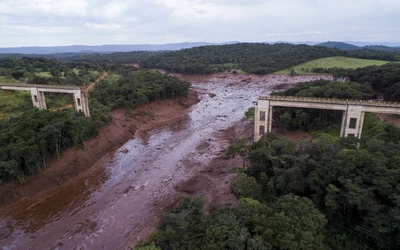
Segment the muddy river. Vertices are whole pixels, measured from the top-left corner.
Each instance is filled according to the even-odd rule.
[[[265,95],[281,84],[289,84],[304,80],[310,80],[321,76],[310,76],[306,79],[299,77],[279,77],[265,76],[261,79],[244,76],[244,78],[226,79],[219,77],[211,77],[203,82],[194,82],[193,86],[202,93],[202,98],[184,118],[172,124],[144,133],[137,133],[135,137],[120,148],[110,152],[102,158],[90,169],[60,186],[44,191],[33,197],[23,199],[0,210],[0,249],[127,249],[153,232],[159,222],[160,209],[174,205],[178,185],[197,174],[200,166],[206,166],[215,156],[215,150],[219,151],[227,146],[215,139],[215,134],[228,128],[243,118],[245,111],[253,105],[259,95]],[[206,142],[211,150],[199,152],[199,145]]]

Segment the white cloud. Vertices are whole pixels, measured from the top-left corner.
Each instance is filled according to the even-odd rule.
[[[227,41],[266,41],[285,40],[290,41],[323,40],[346,40],[385,41],[400,42],[399,18],[400,0],[337,0],[333,1],[317,0],[156,0],[0,0],[0,47],[14,46],[45,45],[65,45],[77,43],[83,44],[138,43],[160,43],[194,41],[222,42]]]
[[[86,23],[86,26],[90,28],[92,28],[96,30],[112,30],[121,29],[122,27],[121,25],[111,24],[106,24],[90,23]]]

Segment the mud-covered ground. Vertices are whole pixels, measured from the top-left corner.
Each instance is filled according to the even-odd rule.
[[[86,168],[79,175],[69,177],[67,182],[18,201],[0,210],[0,245],[5,249],[127,249],[146,237],[155,230],[159,222],[161,213],[176,205],[182,195],[205,195],[206,205],[213,204],[235,203],[236,199],[230,189],[230,183],[236,177],[228,171],[230,167],[241,165],[241,158],[226,158],[225,153],[227,146],[238,138],[246,137],[252,138],[252,122],[242,120],[244,112],[253,105],[259,95],[265,95],[274,90],[286,88],[300,81],[324,78],[326,76],[297,76],[269,75],[263,76],[218,74],[210,76],[176,76],[192,82],[195,90],[201,95],[201,101],[188,110],[178,108],[180,104],[171,104],[170,108],[175,111],[169,112],[165,104],[159,108],[159,116],[149,116],[138,124],[132,124],[125,112],[114,122],[114,129],[94,139],[93,148],[100,147],[115,137],[127,142],[106,153],[98,155],[83,155],[77,160],[93,158],[96,163]],[[65,166],[75,165],[73,153],[67,154],[59,160],[66,162]],[[139,124],[147,124],[149,129],[138,129]],[[52,172],[51,167],[47,171]]]

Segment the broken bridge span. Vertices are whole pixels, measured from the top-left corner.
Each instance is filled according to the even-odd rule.
[[[42,109],[47,109],[44,93],[46,92],[61,93],[69,93],[73,94],[75,110],[78,112],[83,112],[85,116],[89,117],[90,115],[88,103],[87,94],[83,86],[61,85],[48,85],[26,84],[0,84],[0,89],[9,90],[17,90],[30,91],[32,99],[33,106]]]
[[[255,111],[254,141],[258,141],[264,134],[272,131],[272,114],[274,106],[285,107],[291,107],[317,109],[339,110],[343,111],[340,135],[342,137],[352,136],[360,138],[361,136],[365,112],[378,113],[400,114],[400,103],[369,100],[352,100],[329,98],[298,97],[294,96],[260,96],[257,103]]]

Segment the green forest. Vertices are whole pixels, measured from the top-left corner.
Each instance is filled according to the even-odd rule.
[[[392,61],[400,61],[400,54],[362,49],[364,50],[346,51],[324,47],[316,46],[281,44],[255,44],[241,43],[239,44],[216,46],[205,46],[158,54],[145,58],[140,61],[140,66],[146,68],[160,68],[168,71],[189,74],[209,74],[227,71],[252,73],[257,74],[267,74],[283,70],[308,61],[324,57],[341,56],[369,59]]]
[[[48,110],[40,111],[33,107],[30,101],[30,95],[17,94],[15,102],[20,101],[12,105],[0,101],[0,106],[8,111],[7,117],[0,117],[0,167],[0,184],[9,180],[17,180],[22,183],[27,176],[39,173],[49,160],[60,155],[64,150],[72,146],[85,147],[85,140],[97,135],[101,128],[107,125],[111,120],[110,110],[117,108],[133,108],[149,102],[186,95],[191,84],[157,72],[135,69],[131,67],[120,65],[105,65],[101,68],[97,65],[85,63],[69,63],[65,64],[57,61],[37,58],[14,59],[0,59],[0,68],[5,76],[16,80],[27,79],[28,83],[52,84],[62,78],[62,84],[83,85],[86,75],[78,76],[79,82],[69,78],[56,75],[37,78],[48,79],[47,83],[30,81],[31,77],[36,80],[36,73],[56,70],[75,75],[76,69],[89,71],[94,69],[98,72],[105,70],[109,72],[110,76],[100,81],[89,93],[89,104],[91,117],[87,118],[71,109],[57,110]],[[13,76],[13,72],[21,72],[21,76]],[[7,102],[11,100],[4,98]],[[6,97],[11,95],[6,93]]]
[[[9,57],[0,59],[0,83],[4,82],[7,83],[16,81],[31,84],[67,85],[71,85],[84,86],[94,81],[99,78],[103,70],[103,66],[96,64],[91,64],[83,62],[77,62],[63,63],[54,59],[50,59],[31,57],[23,57],[21,58]]]

